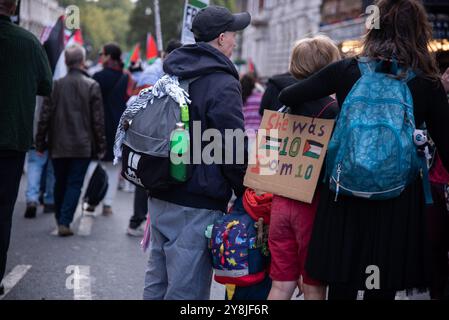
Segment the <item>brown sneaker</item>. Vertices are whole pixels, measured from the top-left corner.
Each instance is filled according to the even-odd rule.
[[[58,236],[62,237],[66,237],[73,236],[74,234],[71,230],[71,229],[63,225],[59,225],[58,228]]]
[[[113,214],[112,207],[110,206],[103,206],[103,213],[102,211],[103,216],[109,216]]]

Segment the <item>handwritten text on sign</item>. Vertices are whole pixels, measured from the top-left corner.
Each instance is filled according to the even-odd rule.
[[[334,120],[328,120],[283,114],[278,112],[266,111],[264,115],[260,129],[258,133],[256,145],[252,147],[251,157],[254,164],[249,166],[245,179],[245,185],[254,189],[272,193],[308,203],[312,202],[318,180],[334,125]]]

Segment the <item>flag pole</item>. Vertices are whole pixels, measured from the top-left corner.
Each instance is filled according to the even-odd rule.
[[[163,44],[162,35],[161,24],[160,11],[159,0],[154,0],[155,18],[155,24],[157,43],[158,51],[161,52],[163,51]]]

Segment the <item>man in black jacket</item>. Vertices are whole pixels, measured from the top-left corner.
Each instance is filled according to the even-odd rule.
[[[150,300],[209,300],[212,272],[211,262],[209,258],[205,233],[206,228],[225,212],[233,192],[238,196],[243,195],[244,190],[243,181],[247,166],[245,145],[243,162],[235,161],[231,164],[206,164],[202,162],[194,165],[191,179],[186,183],[164,192],[152,193],[149,203],[149,210],[152,223],[151,232],[151,250],[145,282],[144,298]],[[243,105],[238,73],[230,59],[235,45],[236,32],[244,29],[250,24],[251,18],[248,13],[232,14],[225,8],[212,6],[200,11],[193,21],[192,30],[198,44],[185,46],[172,52],[164,62],[164,71],[168,74],[177,76],[181,79],[199,78],[190,85],[190,118],[192,122],[191,127],[200,124],[202,134],[208,129],[217,129],[225,140],[225,130],[244,130]],[[195,153],[195,145],[201,137],[194,137],[191,132],[192,145]],[[229,151],[223,141],[223,156]],[[234,145],[232,152],[235,156],[238,151]],[[201,154],[193,154],[193,158],[201,158]],[[200,145],[206,146],[199,141]]]

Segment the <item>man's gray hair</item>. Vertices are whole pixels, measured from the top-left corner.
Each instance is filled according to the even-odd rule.
[[[81,46],[77,44],[75,44],[65,49],[65,62],[68,68],[76,67],[80,66],[85,60],[86,56],[86,50]]]

